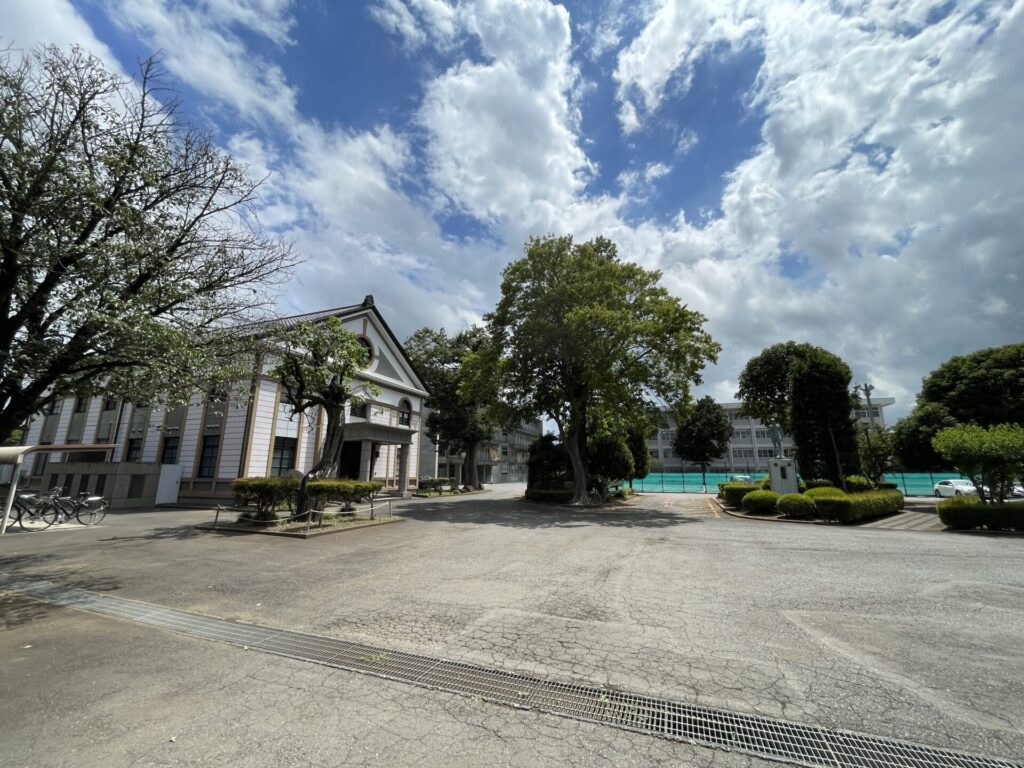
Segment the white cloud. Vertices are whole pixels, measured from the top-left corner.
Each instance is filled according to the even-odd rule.
[[[64,48],[77,44],[99,58],[113,71],[123,73],[120,63],[106,45],[97,38],[90,27],[68,0],[6,0],[3,10],[3,24],[0,28],[0,46],[24,51],[48,42]]]
[[[690,153],[699,143],[699,137],[697,133],[691,129],[688,128],[681,131],[678,139],[676,143],[675,152],[676,156],[684,156]]]

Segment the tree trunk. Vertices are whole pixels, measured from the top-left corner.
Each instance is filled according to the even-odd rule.
[[[564,440],[569,457],[573,472],[575,491],[571,503],[578,506],[586,506],[591,504],[591,498],[589,489],[590,479],[582,453],[580,443],[582,435],[579,430],[571,429]]]
[[[707,465],[705,464],[701,464],[702,472],[702,488],[704,493],[707,493],[706,479],[706,475]]]
[[[325,408],[326,420],[324,441],[319,459],[309,471],[305,473],[300,482],[296,507],[295,517],[300,518],[307,514],[306,508],[308,501],[306,490],[309,480],[335,476],[338,468],[344,439],[345,423],[345,409],[343,404],[340,408]]]
[[[479,490],[483,487],[479,480],[477,453],[478,441],[465,445],[465,458],[464,467],[463,488],[469,490]]]

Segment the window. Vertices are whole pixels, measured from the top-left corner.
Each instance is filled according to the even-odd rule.
[[[180,444],[180,436],[164,436],[161,454],[161,464],[177,464]]]
[[[85,413],[87,410],[89,398],[83,397],[77,397],[75,403],[74,413],[78,414],[81,413]]]
[[[49,404],[48,411],[49,415],[56,415],[61,413],[63,401],[59,399],[53,401]]]
[[[116,410],[118,403],[117,399],[110,398],[106,398],[104,401],[103,410],[108,412]]]
[[[749,440],[751,436],[751,429],[741,429],[739,430],[734,430],[732,435],[732,439]]]
[[[767,429],[758,429],[754,430],[756,439],[769,439],[770,437],[769,433]]]
[[[130,462],[136,462],[140,461],[143,442],[142,438],[129,438],[127,445],[127,449],[125,457],[125,461]]]
[[[398,418],[398,424],[401,426],[411,426],[411,416],[412,408],[410,402],[404,399],[399,403]]]
[[[649,449],[649,453],[652,458],[660,458],[660,455],[658,449]]]
[[[277,436],[274,441],[270,474],[272,476],[286,476],[295,466],[297,442],[297,438],[291,437],[285,437]]]
[[[353,417],[367,419],[368,408],[366,402],[358,404],[353,403],[350,407],[350,415]]]
[[[774,448],[758,448],[758,457],[765,458],[770,458],[774,457]]]
[[[220,437],[219,435],[205,435],[203,437],[197,476],[201,478],[211,478],[215,476]]]
[[[733,454],[734,458],[753,458],[754,454],[752,448],[733,448]]]

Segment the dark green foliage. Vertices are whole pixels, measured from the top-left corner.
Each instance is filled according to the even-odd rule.
[[[749,361],[739,375],[739,388],[736,396],[743,403],[742,412],[759,420],[766,425],[775,419],[787,434],[791,429],[791,377],[793,364],[816,349],[813,345],[791,341],[770,346]]]
[[[772,491],[756,490],[748,493],[742,498],[742,508],[750,514],[774,514],[776,511],[776,506],[780,496]]]
[[[764,478],[757,484],[760,490],[771,490],[771,481],[769,477]]]
[[[899,486],[896,482],[880,482],[876,484],[877,490],[898,490]]]
[[[603,497],[607,497],[608,485],[616,481],[623,481],[633,474],[633,460],[631,451],[623,438],[615,436],[601,436],[590,441],[588,448],[588,469],[593,481],[594,487]]]
[[[893,448],[895,456],[902,468],[909,471],[949,470],[953,465],[932,447],[932,439],[944,428],[956,426],[958,422],[950,413],[946,406],[938,403],[919,403],[909,416],[898,420],[893,429]]]
[[[805,481],[806,490],[810,490],[822,487],[835,487],[834,484],[831,480],[823,479],[813,479]]]
[[[945,406],[951,416],[960,423],[972,423],[982,426],[1010,423],[1024,423],[1024,342],[979,350],[970,354],[949,359],[924,379],[918,399],[919,405],[933,403]]]
[[[383,483],[379,481],[367,481],[332,479],[320,479],[310,481],[307,486],[307,493],[311,499],[314,509],[322,509],[328,503],[342,503],[344,512],[350,510],[353,503],[371,498],[383,488]]]
[[[709,463],[725,453],[733,431],[731,423],[724,409],[709,396],[705,396],[690,407],[678,408],[675,417],[677,428],[672,448],[682,459],[700,464],[703,478]]]
[[[286,477],[251,477],[234,479],[232,485],[236,503],[241,506],[254,506],[253,520],[273,520],[276,516],[275,511],[279,506],[293,502],[298,490],[298,480]]]
[[[726,505],[736,508],[741,508],[743,498],[746,494],[759,489],[757,485],[750,483],[735,483],[731,482],[721,484],[720,488]]]
[[[824,520],[846,524],[851,524],[895,513],[903,509],[903,495],[897,491],[870,491],[851,495],[818,497],[814,499],[818,515]]]
[[[574,488],[549,489],[531,488],[526,491],[525,495],[526,499],[533,501],[565,504],[570,502],[574,496]]]
[[[873,485],[869,479],[861,475],[850,475],[845,478],[846,489],[850,493],[857,493],[873,490]]]
[[[633,479],[643,479],[651,473],[651,458],[647,442],[648,438],[646,431],[632,426],[626,433],[626,442],[632,456],[633,464],[633,471],[629,478],[631,488]]]
[[[456,486],[456,482],[455,478],[447,477],[440,477],[436,478],[421,478],[418,482],[418,490],[428,492],[442,492],[446,490],[454,490]]]
[[[789,518],[798,519],[808,519],[813,518],[816,514],[816,508],[814,500],[803,494],[785,494],[778,499],[776,509],[782,515]]]
[[[534,440],[529,449],[527,488],[532,489],[553,489],[562,490],[566,482],[572,478],[571,469],[568,457],[564,449],[553,434],[546,434]]]
[[[850,369],[841,359],[823,349],[813,348],[791,364],[791,433],[797,449],[797,462],[801,473],[808,476],[828,478],[839,486],[840,478],[859,469],[859,460],[853,423],[851,419]]]
[[[981,504],[977,502],[973,504],[938,505],[938,514],[941,521],[950,529],[959,530],[985,529],[991,531],[1007,531],[1024,532],[1024,504],[1014,503],[990,504]]]
[[[962,425],[942,430],[933,440],[933,445],[939,453],[954,463],[958,471],[969,477],[976,486],[986,485],[990,488],[994,501],[1001,502],[1010,494],[1014,479],[1024,471],[1024,426],[1017,424],[998,424],[986,428],[975,425]]]
[[[807,490],[804,494],[815,501],[820,498],[833,497],[845,497],[846,493],[840,489],[830,486],[818,486]]]

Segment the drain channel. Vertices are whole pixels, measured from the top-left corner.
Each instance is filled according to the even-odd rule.
[[[49,603],[79,609],[278,655],[453,693],[474,696],[494,702],[606,725],[687,743],[733,750],[756,756],[819,768],[1024,768],[1019,764],[889,739],[823,728],[589,686],[559,682],[457,662],[400,652],[311,634],[219,619],[161,606],[69,588],[41,580],[29,580],[0,574],[0,587]]]

